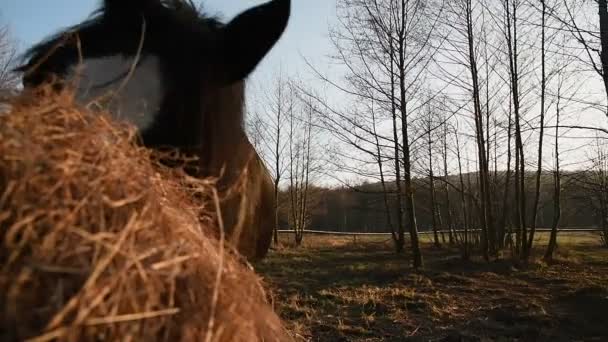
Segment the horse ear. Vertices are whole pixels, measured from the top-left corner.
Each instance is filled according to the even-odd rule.
[[[240,14],[227,24],[224,35],[222,61],[226,65],[228,81],[232,82],[244,79],[250,74],[280,38],[286,28],[290,14],[291,0],[274,0],[250,9]]]

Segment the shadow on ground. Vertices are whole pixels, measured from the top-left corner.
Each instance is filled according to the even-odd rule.
[[[410,268],[408,254],[397,256],[387,244],[355,244],[351,243],[274,251],[265,262],[255,265],[258,272],[263,275],[273,290],[275,306],[297,339],[315,341],[573,341],[608,341],[608,250],[561,247],[569,258],[550,265],[535,263],[526,267],[518,267],[512,261],[503,260],[486,263],[480,260],[463,262],[455,249],[424,246],[426,265],[425,270],[415,271]]]

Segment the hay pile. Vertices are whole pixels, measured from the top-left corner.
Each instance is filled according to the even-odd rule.
[[[42,89],[11,100],[12,112],[0,114],[0,316],[0,341],[31,339],[38,341],[62,340],[79,341],[96,340],[119,341],[262,341],[289,340],[278,317],[272,311],[258,277],[214,238],[218,229],[209,224],[216,213],[213,182],[186,178],[182,173],[157,165],[148,150],[133,145],[134,129],[113,123],[108,118],[77,109],[69,93],[51,96]],[[201,210],[208,213],[209,220],[198,217]]]

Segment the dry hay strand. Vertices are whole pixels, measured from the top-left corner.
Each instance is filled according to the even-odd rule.
[[[63,341],[111,340],[132,341],[191,341],[276,341],[291,340],[268,302],[260,278],[227,250],[214,233],[219,230],[213,224],[218,200],[212,181],[193,179],[153,162],[152,152],[133,143],[135,134],[131,127],[113,122],[105,115],[93,114],[74,105],[71,94],[50,95],[49,89],[39,89],[11,99],[11,111],[0,115],[0,273],[0,340]]]

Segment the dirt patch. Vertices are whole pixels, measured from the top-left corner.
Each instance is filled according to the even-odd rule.
[[[554,301],[553,306],[557,312],[558,318],[563,329],[566,329],[573,334],[583,331],[590,336],[599,338],[608,335],[608,289],[601,287],[583,287],[585,288],[576,289],[566,294],[557,297]]]
[[[298,330],[299,340],[314,341],[600,341],[608,340],[608,295],[605,288],[608,283],[608,258],[598,257],[592,249],[588,256],[575,248],[576,262],[562,260],[550,265],[539,263],[524,266],[505,260],[487,263],[481,260],[462,262],[454,249],[438,249],[426,244],[423,249],[427,267],[417,273],[408,267],[408,256],[398,256],[392,253],[391,246],[376,243],[364,248],[362,241],[353,246],[344,241],[329,246],[320,241],[315,241],[319,245],[271,254],[269,260],[259,265],[258,270],[265,274],[279,300],[277,309],[292,330]],[[292,315],[293,305],[281,299],[298,295],[298,310],[306,314]],[[305,264],[292,265],[289,261],[304,258],[309,261]],[[298,283],[297,289],[287,287],[286,279]],[[564,252],[569,247],[562,243],[559,248]]]

